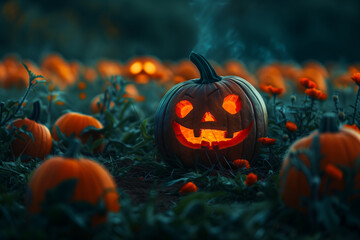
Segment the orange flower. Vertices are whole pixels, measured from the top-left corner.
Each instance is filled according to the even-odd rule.
[[[56,101],[55,104],[59,106],[63,106],[65,103],[66,102],[60,101]]]
[[[265,145],[273,145],[276,141],[276,139],[265,137],[261,137],[263,138],[258,138],[258,141]]]
[[[327,94],[323,92],[320,90],[313,88],[309,89],[307,89],[305,90],[305,94],[309,96],[312,99],[322,100],[326,100],[327,98]]]
[[[299,80],[300,84],[306,88],[317,88],[317,84],[313,81],[308,78],[304,77],[303,78],[299,78]]]
[[[267,85],[262,83],[261,85],[260,83],[260,89],[269,94],[274,95],[278,95],[282,93],[283,93],[284,89],[282,88],[278,88],[274,87],[271,85]]]
[[[354,130],[360,133],[360,129],[357,127],[358,126],[354,124],[352,125],[345,124],[344,126],[345,128],[349,128]]]
[[[291,131],[292,132],[296,132],[297,130],[297,125],[294,123],[290,121],[287,121],[286,124],[286,126],[285,126],[287,130]]]
[[[248,161],[244,159],[237,159],[233,161],[233,164],[240,168],[244,168],[249,169],[250,167],[250,165]]]
[[[325,168],[325,171],[327,175],[335,179],[336,180],[341,180],[343,177],[343,173],[339,168],[332,164],[327,164]]]
[[[190,182],[188,182],[182,186],[179,191],[181,195],[183,195],[189,193],[195,192],[199,189],[197,187],[194,183]]]
[[[84,90],[86,88],[86,84],[83,82],[79,82],[77,87],[78,87],[79,90]]]
[[[246,180],[244,182],[248,187],[253,185],[254,184],[258,181],[258,179],[257,175],[253,173],[249,173],[246,177]]]
[[[79,99],[84,100],[85,100],[87,96],[86,97],[86,93],[80,93],[79,95]]]
[[[358,72],[354,74],[353,75],[351,78],[356,84],[360,86],[360,72]]]

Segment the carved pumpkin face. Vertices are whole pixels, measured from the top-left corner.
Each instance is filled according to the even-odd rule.
[[[125,67],[127,72],[126,73],[128,77],[132,79],[136,82],[140,84],[144,84],[148,83],[150,79],[157,79],[161,81],[165,81],[168,80],[169,76],[169,72],[168,71],[159,60],[153,57],[148,56],[144,56],[142,57],[137,57],[130,60]]]
[[[244,129],[227,129],[227,123],[232,122],[237,125],[235,122],[240,119],[241,101],[239,96],[235,94],[229,94],[223,99],[221,111],[216,110],[211,113],[211,107],[207,108],[204,113],[204,106],[196,106],[199,108],[195,110],[193,104],[187,100],[182,100],[176,104],[175,112],[179,120],[173,120],[173,127],[177,140],[183,145],[189,148],[195,149],[208,148],[209,150],[218,149],[224,149],[230,147],[236,146],[248,137],[249,133],[253,126],[254,120],[250,121],[250,124]],[[199,124],[200,128],[196,129],[197,133],[191,126],[186,127],[185,125],[189,125],[185,118],[193,119],[200,122]],[[218,90],[212,94],[219,94]],[[214,115],[218,115],[219,122]],[[210,95],[209,98],[217,98]],[[225,121],[223,124],[220,122]],[[184,122],[184,125],[180,123]]]
[[[258,147],[257,138],[266,134],[267,122],[267,115],[265,105],[259,93],[245,80],[234,76],[228,77],[218,77],[205,58],[192,52],[192,61],[197,65],[202,78],[187,81],[174,86],[163,98],[156,114],[155,137],[160,151],[166,160],[172,163],[178,158],[186,167],[193,167],[199,163],[207,166],[220,163],[225,167],[234,160],[240,158],[252,161]]]

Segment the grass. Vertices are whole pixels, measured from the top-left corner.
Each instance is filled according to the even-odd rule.
[[[41,213],[30,216],[26,210],[25,198],[28,193],[27,185],[32,173],[41,162],[38,158],[23,162],[24,156],[14,159],[11,152],[10,143],[14,136],[5,126],[14,119],[31,115],[31,102],[39,100],[42,107],[42,115],[40,121],[51,129],[57,118],[67,111],[75,111],[90,114],[90,101],[104,86],[103,80],[99,79],[92,83],[86,82],[85,99],[79,99],[79,90],[76,84],[63,91],[56,89],[51,93],[45,83],[35,82],[25,91],[0,89],[1,116],[11,116],[1,125],[0,134],[0,239],[73,239],[78,238],[105,239],[235,239],[243,238],[258,239],[323,239],[356,239],[359,234],[360,212],[358,200],[354,200],[351,204],[341,201],[341,193],[337,196],[327,196],[315,201],[307,201],[307,206],[312,209],[314,214],[305,214],[286,207],[280,198],[279,173],[282,161],[290,145],[296,140],[318,128],[321,117],[324,112],[346,113],[338,118],[341,123],[352,123],[354,109],[350,106],[341,105],[341,99],[323,101],[311,100],[304,94],[296,93],[296,100],[288,94],[274,101],[271,95],[263,95],[268,109],[269,117],[268,137],[278,139],[274,145],[262,148],[255,164],[249,169],[186,169],[165,164],[154,146],[153,127],[156,107],[166,89],[153,82],[146,86],[139,86],[140,93],[144,94],[146,101],[140,102],[123,98],[124,86],[129,83],[118,77],[111,78],[104,94],[115,103],[115,107],[110,109],[108,99],[104,103],[108,108],[95,115],[104,125],[103,133],[107,142],[106,150],[101,154],[93,154],[91,150],[97,146],[90,142],[82,147],[81,152],[83,156],[93,159],[106,166],[116,180],[120,197],[121,209],[119,213],[111,213],[106,223],[93,227],[89,217],[93,212],[105,210],[101,201],[96,207],[86,203],[66,203],[76,183],[68,181],[49,192]],[[183,196],[179,194],[180,186],[189,181],[194,182],[199,188],[198,192]],[[51,155],[61,155],[67,150],[62,143],[54,142]],[[248,187],[244,182],[249,172],[257,174],[259,181]],[[298,129],[295,133],[284,128],[287,121],[297,123]],[[307,153],[310,157],[318,154],[320,146],[314,143]],[[26,106],[16,105],[26,94]],[[57,99],[47,97],[55,94]],[[30,74],[31,83],[35,76]],[[359,124],[357,116],[354,123]],[[59,105],[57,101],[65,103]]]

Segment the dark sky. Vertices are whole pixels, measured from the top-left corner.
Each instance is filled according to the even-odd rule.
[[[252,0],[246,1],[226,0],[222,1],[208,0],[146,0],[31,0],[3,0],[0,4],[1,11],[0,20],[0,52],[2,56],[10,52],[16,52],[25,57],[38,60],[45,54],[52,51],[58,51],[67,58],[88,61],[102,57],[114,58],[124,61],[137,54],[152,54],[164,59],[175,60],[187,57],[191,50],[196,50],[203,54],[220,62],[230,58],[236,58],[245,61],[255,60],[259,61],[288,60],[304,61],[310,59],[325,61],[358,61],[360,52],[360,0],[304,0],[300,1],[278,0]]]

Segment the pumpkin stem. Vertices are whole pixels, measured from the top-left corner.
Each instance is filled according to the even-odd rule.
[[[72,139],[70,139],[70,141],[68,149],[64,155],[64,157],[71,158],[77,158],[79,154],[82,143],[78,139],[74,138]]]
[[[39,101],[35,101],[33,104],[33,110],[32,114],[29,118],[29,119],[34,121],[37,122],[38,122],[40,115],[41,110],[40,109],[40,103]]]
[[[220,81],[222,78],[219,76],[217,74],[211,64],[201,55],[194,52],[191,52],[190,56],[190,60],[195,64],[198,69],[200,73],[200,78],[198,81],[198,83],[203,84],[212,83]]]
[[[333,132],[337,132],[339,131],[339,127],[337,123],[337,116],[333,113],[325,113],[322,118],[321,121],[320,125],[319,130],[320,133]]]

